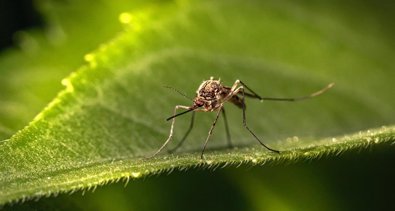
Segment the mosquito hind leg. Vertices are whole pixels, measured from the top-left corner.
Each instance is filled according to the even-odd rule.
[[[246,111],[245,102],[244,87],[242,86],[236,90],[236,93],[241,92],[242,96],[242,103],[243,121],[243,125],[255,138],[262,146],[271,151],[276,153],[280,153],[280,151],[273,149],[264,144],[252,131],[247,125],[246,120],[246,118],[245,109]]]
[[[246,89],[252,93],[248,93],[244,91],[244,95],[248,97],[259,99],[261,101],[267,100],[272,101],[284,101],[293,102],[300,101],[313,98],[323,94],[324,93],[334,86],[334,82],[329,84],[325,87],[315,92],[308,95],[296,97],[284,97],[286,98],[278,97],[262,97],[252,90],[244,83],[241,81],[237,80],[235,84],[238,82]]]
[[[248,91],[252,93],[246,93],[244,89],[243,90],[243,96],[244,94],[243,99],[246,96],[253,98],[258,98],[256,99],[262,100],[262,97],[255,92],[244,83],[243,82],[239,80],[240,83],[243,87],[244,88],[248,90]]]

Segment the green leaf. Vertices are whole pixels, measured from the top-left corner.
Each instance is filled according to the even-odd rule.
[[[394,104],[391,82],[394,75],[394,66],[391,61],[394,55],[392,40],[382,31],[374,27],[376,22],[360,22],[341,10],[328,9],[324,4],[300,6],[292,3],[280,4],[274,2],[246,1],[178,1],[158,3],[120,14],[120,19],[124,24],[124,31],[94,52],[83,56],[88,63],[62,81],[66,87],[28,126],[0,144],[1,159],[0,164],[0,203],[90,188],[122,179],[127,180],[178,168],[185,169],[193,166],[212,167],[223,165],[248,163],[252,164],[277,163],[337,154],[349,149],[385,144],[389,144],[395,140],[393,108]],[[271,153],[259,146],[242,125],[240,109],[228,104],[227,109],[233,142],[239,148],[227,149],[223,124],[217,124],[206,155],[206,160],[201,160],[198,154],[214,117],[212,113],[198,113],[195,126],[187,141],[179,151],[171,155],[164,153],[152,159],[143,158],[158,149],[167,138],[170,125],[164,119],[171,115],[175,104],[190,105],[189,101],[162,87],[169,85],[185,92],[191,96],[201,82],[211,76],[220,77],[224,83],[231,86],[236,79],[241,79],[255,91],[264,96],[298,96],[313,92],[330,82],[335,82],[336,86],[326,94],[315,99],[298,103],[260,102],[248,100],[247,121],[252,130],[271,147],[281,150],[281,154]],[[174,140],[169,147],[175,146],[188,126],[189,117],[177,117]],[[364,16],[370,11],[360,7],[355,15]]]
[[[78,68],[83,62],[84,55],[122,30],[121,24],[117,22],[119,14],[127,8],[134,9],[141,7],[142,2],[136,1],[131,2],[120,0],[112,1],[112,3],[98,1],[94,3],[85,1],[70,1],[66,4],[60,1],[42,0],[38,5],[48,22],[45,30],[20,31],[15,34],[18,47],[8,50],[0,55],[0,64],[2,77],[0,77],[0,140],[8,138],[17,131],[27,125],[56,95],[63,88],[60,81],[68,75],[70,71]],[[143,2],[150,3],[148,0]]]

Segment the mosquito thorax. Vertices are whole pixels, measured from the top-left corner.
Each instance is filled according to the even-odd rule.
[[[197,91],[197,97],[201,98],[207,101],[216,100],[220,97],[220,94],[223,88],[222,84],[221,84],[220,80],[213,80],[213,78],[212,78],[209,80],[203,81],[201,85],[199,87]]]
[[[212,77],[208,80],[206,80],[202,82],[197,91],[196,90],[197,95],[195,99],[195,105],[204,103],[203,104],[203,106],[206,111],[213,111],[217,109],[221,106],[222,100],[229,92],[229,88],[222,85],[220,79],[216,80]]]

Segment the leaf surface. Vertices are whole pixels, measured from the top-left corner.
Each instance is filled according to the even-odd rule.
[[[87,63],[61,82],[67,86],[28,126],[0,144],[1,159],[0,164],[0,202],[4,203],[17,200],[88,188],[122,179],[136,178],[177,168],[202,167],[245,163],[258,164],[269,162],[277,163],[337,154],[346,150],[380,144],[389,144],[394,141],[394,124],[393,108],[395,103],[391,87],[394,65],[389,58],[393,58],[394,52],[390,40],[379,29],[360,34],[361,29],[375,24],[356,22],[320,5],[298,6],[291,3],[280,5],[274,2],[241,1],[177,1],[148,5],[137,10],[119,14],[125,30],[94,52],[84,56]],[[231,86],[236,79],[241,79],[251,88],[262,96],[300,96],[316,91],[332,81],[337,85],[326,94],[312,100],[294,103],[247,101],[247,120],[250,127],[269,146],[281,150],[280,154],[271,153],[259,146],[250,134],[242,127],[241,110],[230,104],[226,106],[233,142],[236,148],[228,149],[222,120],[217,124],[204,161],[199,158],[201,147],[214,117],[214,113],[198,113],[194,128],[183,147],[176,153],[169,155],[165,152],[152,159],[145,159],[161,146],[168,136],[170,124],[163,120],[171,115],[175,105],[191,105],[189,101],[162,86],[172,86],[192,96],[199,84],[211,76],[220,77],[224,84]],[[174,139],[169,148],[174,147],[188,127],[190,116],[181,116],[176,122]]]

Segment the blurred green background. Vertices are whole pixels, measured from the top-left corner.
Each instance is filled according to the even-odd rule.
[[[198,169],[145,178],[130,182],[125,188],[122,182],[97,188],[94,192],[90,191],[67,194],[5,206],[4,209],[17,210],[37,209],[42,210],[69,210],[73,209],[90,210],[395,210],[395,185],[394,148],[377,147],[376,148],[349,152],[336,157],[279,166],[246,167],[218,169],[214,171]],[[7,2],[1,2],[1,30],[2,50],[0,54],[0,137],[4,140],[26,125],[62,88],[60,81],[83,63],[84,55],[97,48],[103,43],[111,39],[124,28],[118,23],[119,14],[125,11],[136,10],[142,5],[155,3],[143,1],[103,1],[41,0],[33,3],[20,1],[11,5]],[[357,48],[376,49],[374,45],[384,45],[383,50],[373,57],[369,54],[365,58],[378,61],[389,60],[388,72],[395,71],[393,63],[395,44],[395,4],[390,1],[358,1],[335,1],[331,2],[311,1],[267,3],[287,13],[309,12],[308,17],[318,17],[322,13],[333,15],[333,19],[343,21],[355,26],[354,31],[358,31],[362,36],[367,33],[382,40],[363,43],[353,43],[353,37],[349,37],[346,31],[340,33]],[[382,84],[384,96],[395,96],[391,84]],[[373,125],[391,124],[395,122],[393,117],[388,117],[385,122],[376,122],[372,119]],[[325,19],[319,19],[324,27],[337,27],[330,24],[325,24]],[[386,108],[393,109],[390,102]],[[375,26],[375,28],[366,28],[362,26]],[[380,80],[373,83],[380,86]],[[10,44],[11,36],[15,42]],[[28,26],[34,26],[26,31]]]

